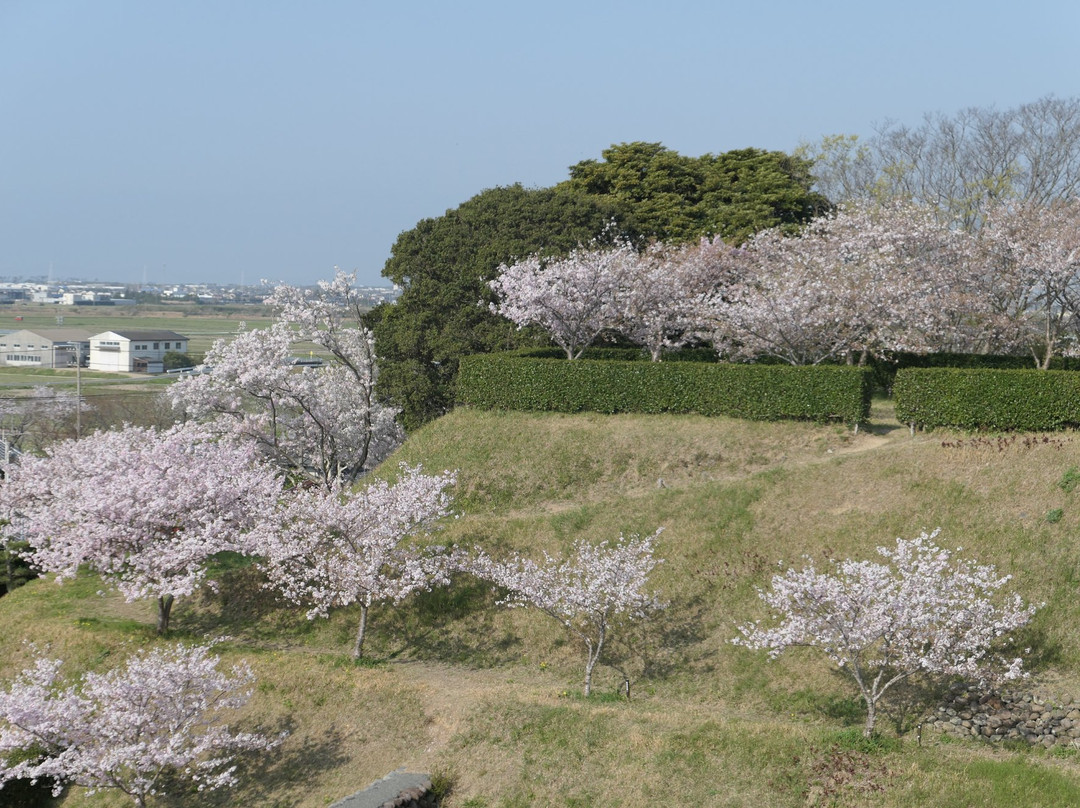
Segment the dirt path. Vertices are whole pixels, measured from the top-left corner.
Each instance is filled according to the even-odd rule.
[[[435,662],[405,661],[393,664],[394,671],[404,683],[412,687],[423,704],[428,720],[429,741],[425,748],[416,750],[412,760],[402,762],[407,766],[430,766],[437,755],[455,736],[468,728],[470,716],[486,702],[525,698],[532,703],[556,702],[558,689],[549,677],[534,677],[530,672],[518,667],[511,672],[504,668],[492,669],[472,669]]]

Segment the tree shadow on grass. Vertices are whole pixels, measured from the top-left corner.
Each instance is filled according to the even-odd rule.
[[[492,667],[520,657],[522,641],[513,631],[497,620],[500,609],[489,584],[470,577],[457,580],[449,587],[439,587],[427,592],[417,592],[399,607],[379,610],[373,628],[383,639],[387,656],[392,659],[407,654],[413,658],[465,664],[481,667]]]
[[[704,615],[706,611],[706,599],[701,595],[670,602],[665,609],[653,613],[647,619],[620,624],[612,636],[605,662],[628,679],[664,679],[690,665],[690,649],[701,644],[705,640]]]
[[[1032,672],[1039,672],[1051,669],[1063,662],[1063,647],[1059,639],[1050,634],[1045,625],[1045,620],[1037,620],[1041,616],[1036,614],[1036,620],[1018,632],[1012,642],[1005,648],[1003,655],[1007,657],[1019,656],[1023,658],[1025,669]]]
[[[246,638],[253,641],[268,640],[279,641],[282,635],[311,630],[301,611],[282,599],[277,592],[264,586],[265,577],[258,568],[252,565],[220,571],[214,576],[216,583],[215,588],[204,587],[189,600],[182,601],[173,619],[173,632],[192,637],[227,635]]]
[[[160,797],[158,804],[167,808],[184,808],[196,804],[203,808],[224,808],[241,804],[270,808],[288,808],[297,804],[310,789],[313,780],[312,772],[333,769],[344,765],[349,759],[340,751],[345,741],[344,735],[332,725],[316,737],[307,737],[299,740],[286,737],[281,745],[272,750],[241,755],[236,757],[238,784],[236,788],[201,793],[189,782],[177,781],[165,783],[168,796]],[[267,735],[275,735],[293,730],[292,721],[285,719]]]
[[[928,713],[941,704],[949,689],[949,677],[922,674],[913,676],[899,682],[888,690],[877,704],[877,730],[888,724],[899,737],[916,729]],[[827,696],[817,695],[812,698],[813,710],[822,717],[839,722],[846,726],[863,726],[867,717],[867,708],[864,700],[859,694],[855,683],[850,674],[839,668],[831,667],[830,674],[851,695],[845,696]]]

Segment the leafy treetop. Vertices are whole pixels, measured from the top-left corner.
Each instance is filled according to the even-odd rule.
[[[570,179],[562,184],[591,196],[612,201],[646,236],[664,241],[686,242],[705,236],[721,236],[729,242],[740,243],[759,230],[778,226],[796,227],[828,208],[828,200],[811,190],[811,161],[779,152],[751,148],[687,158],[657,143],[634,142],[614,145],[602,152],[603,161],[587,160],[570,167]]]

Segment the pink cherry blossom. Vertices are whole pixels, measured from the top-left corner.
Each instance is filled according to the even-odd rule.
[[[900,351],[948,350],[960,340],[972,338],[964,330],[984,320],[985,298],[972,294],[976,272],[969,259],[970,237],[940,222],[931,208],[896,203],[884,206],[857,205],[814,220],[795,237],[775,229],[756,235],[742,252],[743,266],[738,281],[714,296],[712,307],[712,339],[722,353],[741,359],[767,354],[793,364],[805,364]]]
[[[1055,355],[1080,355],[1080,220],[1080,202],[1070,200],[1047,205],[1002,202],[989,209],[977,234],[974,260],[980,272],[980,286],[1001,324],[1000,330],[1007,345],[1029,347],[1038,367],[1046,369]]]
[[[273,468],[260,461],[253,445],[215,439],[205,428],[188,424],[166,430],[132,427],[54,444],[43,457],[24,457],[4,486],[5,501],[13,513],[13,531],[22,533],[33,548],[28,560],[39,570],[58,573],[58,580],[73,577],[84,563],[118,588],[128,601],[151,597],[158,599],[158,633],[167,632],[174,597],[190,595],[205,579],[207,560],[218,552],[241,549],[243,535],[261,514],[271,511],[281,489]]]
[[[919,673],[981,678],[1015,678],[1021,675],[1022,659],[1016,658],[999,665],[990,654],[993,644],[1027,624],[1037,607],[1024,604],[1018,594],[995,599],[1011,578],[998,575],[993,567],[958,558],[934,544],[938,531],[909,540],[898,539],[895,548],[878,547],[886,563],[846,560],[835,563],[832,573],[820,573],[811,565],[773,577],[771,590],[758,593],[774,614],[773,619],[743,625],[734,643],[753,649],[768,650],[771,658],[796,645],[817,648],[855,680],[869,712],[863,734],[872,735],[879,700],[893,686]]]
[[[333,282],[321,282],[316,290],[279,285],[266,302],[278,309],[278,320],[268,328],[243,331],[231,340],[218,340],[206,355],[207,373],[186,377],[168,388],[173,406],[194,418],[212,422],[217,429],[238,434],[255,441],[266,455],[289,471],[316,479],[329,489],[334,481],[352,483],[383,458],[401,441],[395,410],[381,405],[374,394],[377,375],[373,336],[360,322],[361,304],[351,284],[355,277],[339,271]],[[290,362],[297,343],[314,343],[330,355],[323,367],[296,367]]]
[[[490,305],[492,311],[509,319],[520,327],[536,324],[548,331],[553,341],[565,351],[568,359],[575,359],[606,330],[617,327],[619,317],[616,296],[629,268],[637,259],[636,250],[624,240],[613,247],[587,249],[581,246],[562,259],[549,259],[533,256],[509,266],[501,265],[498,278],[488,283],[500,300]]]
[[[271,585],[292,602],[309,606],[308,618],[326,617],[330,609],[360,602],[361,616],[352,657],[361,658],[370,606],[381,601],[399,602],[416,590],[449,583],[447,561],[432,547],[426,550],[410,545],[406,540],[450,513],[450,499],[446,489],[455,482],[455,474],[448,472],[436,476],[421,474],[421,467],[403,467],[399,482],[376,481],[354,494],[334,486],[328,490],[318,487],[292,489],[278,508],[270,512],[249,539],[251,552],[261,555]]]
[[[508,591],[503,604],[511,606],[530,606],[554,618],[585,643],[587,651],[584,685],[585,696],[591,693],[593,671],[602,654],[606,640],[620,618],[641,619],[652,611],[664,608],[664,604],[646,589],[648,576],[662,560],[654,558],[654,544],[662,529],[649,536],[624,538],[611,545],[606,541],[595,546],[583,540],[576,543],[571,559],[563,559],[544,554],[544,563],[540,564],[528,558],[515,557],[505,561],[496,561],[481,552],[473,563],[475,573]]]
[[[737,264],[737,252],[716,237],[688,245],[653,244],[629,261],[614,295],[617,312],[616,330],[648,350],[653,361],[659,361],[664,350],[678,349],[694,338],[702,317],[701,308],[703,300],[728,287],[733,280]]]
[[[253,675],[246,664],[236,665],[229,674],[218,670],[220,659],[205,646],[179,645],[135,652],[121,667],[104,673],[86,672],[75,684],[66,684],[60,677],[61,660],[39,658],[0,694],[0,785],[14,778],[55,778],[54,795],[59,795],[67,782],[84,786],[92,791],[113,787],[130,796],[138,806],[145,806],[148,798],[161,792],[165,773],[192,780],[204,791],[236,784],[234,757],[237,752],[271,749],[281,741],[257,733],[237,732],[218,722],[224,715],[248,702]],[[11,765],[1,763],[7,753],[32,747],[43,748],[44,757]]]

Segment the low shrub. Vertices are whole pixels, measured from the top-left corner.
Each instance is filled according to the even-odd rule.
[[[1080,374],[1071,371],[1007,370],[936,368],[906,368],[897,373],[894,388],[897,420],[920,427],[940,426],[979,429],[1029,431],[1045,431],[1080,425]]]
[[[758,420],[805,419],[818,421],[837,420],[852,423],[864,422],[869,415],[870,397],[869,370],[836,366],[796,367],[785,365],[744,365],[691,362],[606,361],[581,359],[573,361],[504,354],[487,354],[464,357],[460,364],[457,393],[457,403],[492,409],[536,411],[623,413],[693,413],[730,416]]]
[[[893,389],[897,372],[909,368],[948,368],[1014,370],[1035,370],[1034,360],[1031,355],[1007,355],[956,353],[941,352],[924,354],[906,353],[895,353],[886,358],[872,358],[869,363],[873,373],[873,383],[875,388],[887,393]],[[1052,357],[1050,366],[1050,370],[1080,370],[1080,358]]]

